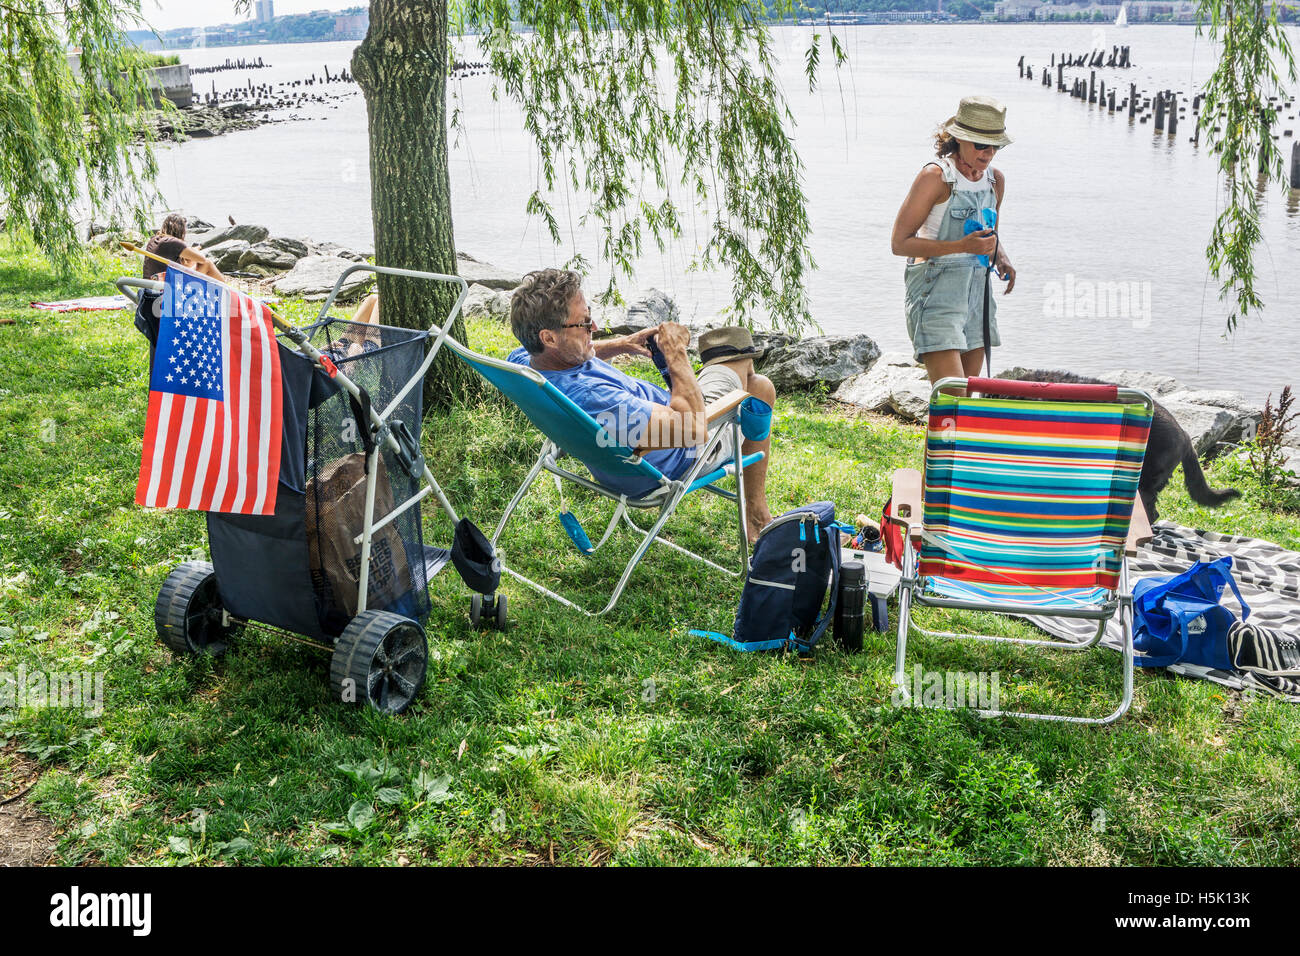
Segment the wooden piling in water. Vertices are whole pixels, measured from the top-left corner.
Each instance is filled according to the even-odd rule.
[[[1135,83],[1130,83],[1130,93],[1128,101],[1129,105],[1129,115],[1130,119],[1136,115],[1137,93]]]
[[[1289,181],[1291,189],[1300,189],[1300,142],[1293,143],[1291,157]]]
[[[1164,130],[1165,112],[1165,102],[1162,94],[1157,94],[1154,99],[1155,107],[1155,128],[1156,132],[1160,132]]]
[[[1168,133],[1171,137],[1176,135],[1177,131],[1178,117],[1177,96],[1172,94],[1169,109],[1169,122]]]

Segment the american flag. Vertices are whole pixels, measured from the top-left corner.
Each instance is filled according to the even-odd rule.
[[[170,266],[166,272],[159,334],[151,378],[149,400],[136,502],[144,506],[267,515],[275,512],[281,445],[281,383],[277,344],[269,308],[250,297],[181,267]]]

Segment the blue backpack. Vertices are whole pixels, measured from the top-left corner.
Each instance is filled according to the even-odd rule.
[[[834,615],[840,562],[839,526],[835,520],[834,503],[823,501],[788,511],[762,530],[754,547],[731,638],[716,632],[693,630],[689,634],[707,637],[741,651],[775,650],[789,647],[806,652],[820,640]],[[822,611],[829,585],[830,593],[829,605]]]

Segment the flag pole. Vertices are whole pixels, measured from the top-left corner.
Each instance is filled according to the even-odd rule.
[[[297,328],[291,325],[263,302],[264,307],[275,325],[279,330],[287,334],[297,342],[302,334]],[[139,254],[169,266],[177,265],[184,269],[185,265],[173,261],[139,247],[128,241],[121,241],[120,245],[128,251]],[[229,290],[241,294],[246,294],[227,283],[208,276],[201,276],[206,280],[222,285]]]

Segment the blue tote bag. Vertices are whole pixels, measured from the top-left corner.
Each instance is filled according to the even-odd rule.
[[[1226,638],[1237,617],[1220,603],[1224,586],[1229,586],[1242,608],[1244,619],[1250,612],[1231,574],[1232,556],[1224,556],[1212,562],[1197,562],[1180,575],[1148,578],[1137,581],[1133,589],[1134,631],[1135,664],[1145,667],[1161,667],[1176,663],[1188,663],[1224,670],[1234,670]]]

